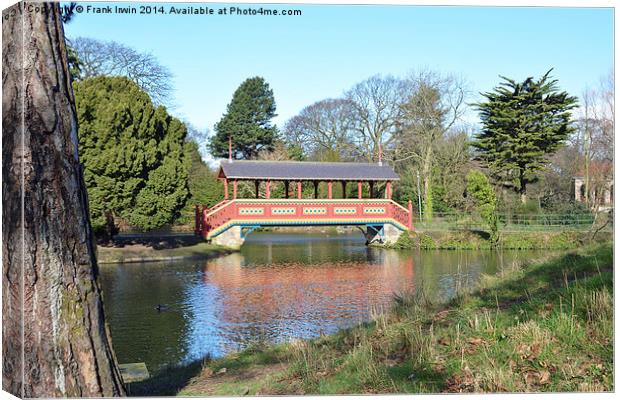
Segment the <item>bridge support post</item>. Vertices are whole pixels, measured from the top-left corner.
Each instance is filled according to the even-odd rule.
[[[302,198],[302,183],[303,182],[299,181],[297,183],[297,199],[301,200]]]
[[[231,249],[236,250],[240,249],[244,242],[244,238],[242,236],[242,228],[239,226],[233,226],[222,233],[218,235],[212,239],[212,243],[217,245]]]
[[[362,199],[362,182],[360,181],[358,181],[358,199]]]
[[[329,181],[328,184],[328,199],[332,199],[333,197],[333,185],[332,181]]]
[[[367,225],[365,234],[366,240],[366,245],[371,246],[384,246],[394,244],[398,239],[402,231],[391,224],[380,224],[378,225]]]

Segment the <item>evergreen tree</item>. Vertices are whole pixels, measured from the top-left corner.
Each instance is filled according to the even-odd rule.
[[[190,195],[184,208],[181,213],[181,217],[178,222],[184,224],[194,224],[194,219],[195,205],[211,207],[217,203],[224,199],[223,188],[223,184],[217,179],[215,171],[211,170],[207,164],[205,164],[200,155],[198,142],[191,140],[185,143],[185,161],[189,172],[188,185]]]
[[[112,234],[109,224],[112,217],[120,217],[133,226],[146,230],[160,227],[173,220],[184,205],[188,194],[187,183],[188,177],[187,166],[184,160],[184,143],[186,129],[183,123],[169,115],[163,106],[155,107],[147,93],[126,77],[95,77],[74,84],[79,127],[79,150],[89,197],[91,219],[94,229],[100,233],[107,226],[107,233]]]
[[[275,141],[277,137],[277,128],[271,124],[271,119],[276,116],[275,111],[275,103],[273,92],[262,77],[254,77],[243,82],[235,92],[231,101],[227,107],[227,112],[215,126],[216,134],[211,138],[210,151],[214,157],[228,158],[229,138],[232,138],[233,158],[237,159],[241,158],[248,159],[255,158],[261,150],[273,150]]]
[[[557,80],[550,78],[551,69],[539,80],[530,77],[521,83],[501,76],[504,81],[491,92],[483,93],[487,101],[477,104],[483,125],[482,131],[476,136],[472,146],[479,151],[477,157],[490,170],[494,178],[502,185],[512,189],[521,195],[521,201],[526,202],[526,186],[538,180],[537,174],[547,162],[546,156],[556,151],[567,138],[574,128],[570,126],[571,118],[570,109],[576,107],[576,98],[558,89]]]

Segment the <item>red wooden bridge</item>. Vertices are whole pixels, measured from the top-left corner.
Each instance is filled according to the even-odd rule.
[[[394,242],[403,231],[412,230],[412,218],[411,201],[407,209],[392,200],[392,182],[400,179],[388,165],[364,163],[333,163],[253,161],[228,161],[221,164],[219,178],[224,182],[225,200],[210,208],[196,206],[196,234],[221,245],[236,248],[240,247],[248,233],[259,227],[328,225],[357,226],[365,227],[367,242],[385,244]],[[255,199],[238,199],[239,181],[254,181]],[[272,182],[284,183],[283,198],[271,198]],[[302,182],[311,182],[314,187],[314,198],[303,198]],[[357,183],[357,198],[348,198],[347,183]],[[327,198],[318,199],[320,183],[327,184]],[[334,182],[339,182],[341,198],[334,198]],[[260,183],[264,183],[264,194],[261,199]],[[232,182],[232,199],[228,193]],[[369,198],[363,198],[365,192]]]

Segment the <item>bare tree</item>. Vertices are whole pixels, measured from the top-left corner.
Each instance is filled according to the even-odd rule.
[[[397,132],[393,137],[395,141],[392,151],[388,155],[396,163],[404,163],[418,168],[423,182],[423,193],[425,212],[428,217],[432,217],[432,194],[431,190],[432,168],[436,161],[434,156],[436,147],[457,124],[465,112],[467,91],[465,83],[460,79],[452,75],[442,75],[428,70],[411,74],[407,85],[410,91],[406,100],[400,107],[401,113],[397,125]]]
[[[322,161],[341,161],[353,159],[355,153],[355,146],[352,139],[353,129],[355,125],[353,103],[345,99],[326,99],[305,107],[299,114],[288,121],[284,128],[284,135],[288,141],[301,147],[311,158]]]
[[[611,189],[609,183],[613,176],[614,130],[614,105],[613,72],[610,74],[601,80],[598,87],[589,87],[583,92],[581,102],[581,115],[577,122],[577,144],[581,152],[581,163],[582,167],[578,169],[583,176],[584,182],[583,198],[591,209],[598,209],[604,200],[604,192]]]
[[[4,10],[2,27],[3,45],[3,109],[2,118],[3,138],[3,288],[2,297],[3,389],[19,397],[93,397],[123,395],[124,390],[105,322],[101,291],[97,282],[98,273],[95,250],[87,205],[87,197],[78,156],[77,122],[59,3],[38,3],[43,12],[30,12],[23,9],[28,3],[21,2]]]
[[[387,76],[376,75],[358,84],[345,93],[345,97],[353,106],[353,117],[355,124],[353,128],[357,133],[354,139],[359,153],[364,155],[369,162],[377,159],[380,145],[386,148],[394,141],[393,133],[402,114],[401,106],[406,99],[407,87],[406,82],[389,75]]]
[[[172,74],[166,67],[162,66],[152,54],[139,52],[122,44],[112,41],[101,41],[89,38],[79,37],[69,42],[77,54],[80,65],[80,78],[85,79],[97,76],[126,76],[137,84],[150,95],[154,102],[158,104],[163,104],[169,100],[172,92]]]

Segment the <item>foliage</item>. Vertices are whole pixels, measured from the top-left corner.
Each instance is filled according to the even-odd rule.
[[[157,104],[162,104],[169,100],[172,92],[171,80],[173,76],[168,69],[160,64],[152,54],[139,52],[125,45],[112,41],[102,41],[90,38],[79,37],[71,40],[72,48],[80,62],[80,75],[73,75],[74,80],[85,79],[100,76],[123,76],[128,78],[149,94],[152,100]]]
[[[154,229],[171,222],[178,214],[188,196],[187,181],[188,177],[187,164],[184,158],[184,141],[187,128],[178,120],[170,116],[163,106],[155,107],[146,92],[128,78],[120,77],[96,77],[75,83],[74,87],[79,125],[79,150],[89,197],[89,205],[92,223],[95,230],[101,232],[106,222],[106,215],[111,214],[141,229]]]
[[[478,210],[488,226],[491,236],[491,242],[494,243],[499,239],[498,230],[497,203],[497,198],[495,192],[486,175],[479,171],[471,171],[467,176],[467,193],[475,199]]]
[[[459,136],[451,134],[456,124],[460,119],[464,110],[466,90],[464,82],[449,75],[444,76],[430,71],[422,71],[408,78],[406,85],[407,91],[401,107],[401,111],[393,137],[394,143],[389,149],[391,158],[403,168],[416,168],[422,180],[422,195],[425,220],[431,220],[436,207],[434,206],[435,194],[432,186],[437,176],[438,169],[456,165],[462,166],[466,164],[468,160],[456,154],[454,150],[462,152],[463,148],[451,146]],[[439,162],[449,160],[445,165]]]
[[[69,70],[71,76],[74,81],[78,81],[82,79],[82,72],[83,64],[79,57],[76,51],[68,42],[66,47],[67,51],[67,55]]]
[[[224,195],[223,184],[216,178],[216,172],[211,170],[204,162],[201,157],[198,142],[191,140],[186,142],[184,147],[185,155],[184,157],[187,164],[188,176],[188,184],[189,196],[185,206],[181,212],[181,217],[175,222],[186,225],[189,224],[194,224],[195,209],[195,205],[210,207],[224,199]]]
[[[526,186],[538,179],[538,175],[547,162],[547,156],[557,150],[574,129],[571,125],[571,117],[570,110],[576,106],[577,99],[558,89],[557,80],[551,79],[550,70],[538,80],[530,77],[520,83],[502,76],[503,82],[491,92],[483,93],[487,101],[477,104],[484,129],[476,135],[472,145],[478,151],[477,158],[489,168],[495,178],[504,186],[511,188],[525,200]]]
[[[409,232],[405,231],[400,234],[396,242],[390,246],[391,248],[398,249],[413,249],[415,246],[415,242],[412,238]]]
[[[232,139],[232,158],[237,159],[251,159],[256,157],[260,151],[273,150],[277,135],[277,128],[270,122],[275,115],[276,107],[273,92],[266,81],[261,77],[254,77],[246,80],[235,91],[223,117],[215,126],[215,134],[212,138],[210,144],[210,150],[213,157],[228,158],[229,148],[229,139]]]

